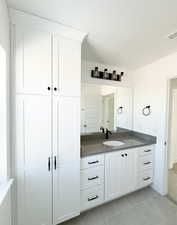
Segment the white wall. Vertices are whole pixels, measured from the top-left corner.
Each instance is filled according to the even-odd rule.
[[[0,60],[1,65],[0,70],[0,135],[1,151],[0,158],[3,157],[3,166],[1,163],[1,169],[4,168],[8,167],[9,169],[9,164],[7,167],[7,160],[4,160],[4,157],[7,152],[7,149],[9,149],[8,142],[9,144],[8,137],[8,119],[9,121],[8,114],[8,85],[9,55],[9,24],[8,13],[5,0],[0,0],[0,55],[1,53]],[[9,171],[6,171],[6,175],[9,175]],[[9,155],[7,155],[8,159]]]
[[[165,158],[167,153],[164,144],[166,140],[166,115],[167,97],[168,93],[167,89],[168,85],[167,80],[173,77],[177,77],[177,53],[175,53],[159,60],[149,65],[137,70],[132,72],[133,79],[134,93],[134,130],[157,136],[157,144],[155,154],[155,173],[154,188],[162,194],[166,194],[166,181],[165,179],[166,165],[167,167]],[[152,112],[150,116],[146,117],[142,115],[142,108],[147,105],[151,105]]]
[[[5,180],[6,175],[9,176],[10,172],[10,167],[9,160],[10,156],[9,152],[8,127],[9,120],[8,113],[9,112],[8,107],[8,85],[9,63],[9,25],[8,12],[5,0],[0,0],[0,39],[1,53],[2,53],[0,58],[1,62],[0,69],[0,138],[1,152],[0,157],[1,169],[3,168],[5,173],[5,177],[1,177],[1,182]],[[0,224],[5,225],[10,225],[11,223],[11,206],[10,191],[5,198],[0,206]],[[4,60],[6,61],[6,65],[4,67],[3,64]],[[6,169],[6,165],[8,169],[7,171]],[[1,157],[3,157],[3,161],[2,159]],[[4,157],[6,157],[5,161]],[[3,162],[3,166],[2,168],[2,164]]]
[[[3,199],[3,203],[0,206],[0,224],[3,225],[11,225],[11,218],[10,214],[11,210],[11,196],[10,191],[9,191],[6,196],[4,200]]]

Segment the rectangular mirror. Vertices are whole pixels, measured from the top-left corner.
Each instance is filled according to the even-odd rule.
[[[133,96],[131,88],[122,87],[118,87],[105,85],[99,85],[86,83],[82,83],[81,94],[81,133],[89,133],[100,132],[100,128],[106,128],[111,131],[115,131],[119,128],[132,129],[132,100]]]

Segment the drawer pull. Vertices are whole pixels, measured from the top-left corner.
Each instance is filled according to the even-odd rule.
[[[145,181],[147,181],[147,180],[151,179],[151,177],[147,177],[142,179]]]
[[[151,150],[149,148],[148,150],[144,150],[144,152],[151,152]]]
[[[98,179],[100,177],[96,176],[95,177],[89,178],[88,177],[89,182],[91,180]]]
[[[96,199],[98,199],[99,196],[98,195],[94,196],[96,197],[88,198],[88,201],[92,201]]]
[[[144,165],[146,165],[151,164],[150,160],[149,162],[145,162]]]
[[[100,162],[98,161],[97,159],[96,161],[88,162],[88,164],[95,164]]]

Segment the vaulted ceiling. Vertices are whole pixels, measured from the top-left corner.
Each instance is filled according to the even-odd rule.
[[[89,33],[88,38],[83,47],[83,58],[92,61],[96,61],[102,63],[124,67],[129,69],[133,69],[150,63],[177,50],[177,39],[170,40],[166,37],[177,30],[177,0],[94,0],[7,0],[9,6],[18,9],[28,12],[68,25]]]

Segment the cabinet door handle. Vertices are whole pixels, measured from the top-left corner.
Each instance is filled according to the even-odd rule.
[[[151,152],[151,150],[149,148],[148,150],[144,150],[144,152]]]
[[[95,164],[100,162],[98,161],[97,159],[96,161],[88,162],[88,164]]]
[[[147,177],[142,179],[145,181],[147,181],[147,180],[151,179],[151,177]]]
[[[57,167],[57,160],[55,155],[54,157],[54,167],[55,171]]]
[[[126,152],[125,154],[126,158],[128,155]]]
[[[144,165],[146,165],[151,164],[150,160],[149,162],[145,162]]]
[[[121,154],[122,157],[124,157],[124,154]]]
[[[50,91],[52,89],[50,87],[46,87],[48,88],[46,89]]]
[[[89,178],[88,177],[89,182],[91,180],[98,179],[100,177],[96,176],[95,177]]]
[[[57,91],[57,89],[58,88],[54,87],[54,91]]]
[[[51,160],[49,156],[48,158],[48,171],[52,170],[51,169]]]
[[[98,195],[94,196],[96,197],[88,198],[88,201],[92,201],[96,199],[98,199],[99,196]]]

